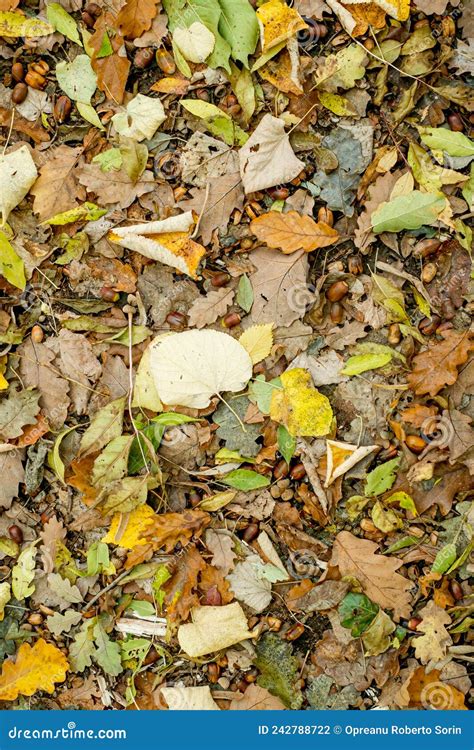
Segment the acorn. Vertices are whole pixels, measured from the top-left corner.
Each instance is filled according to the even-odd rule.
[[[441,322],[441,318],[437,315],[433,315],[430,319],[426,317],[422,319],[418,325],[420,332],[424,335],[432,335],[438,328]]]
[[[275,467],[273,471],[273,477],[278,480],[283,478],[287,476],[289,472],[289,466],[285,460],[281,460]]]
[[[425,239],[418,242],[415,246],[412,253],[416,256],[426,257],[436,252],[442,243],[441,241],[435,238]]]
[[[284,636],[285,640],[289,641],[293,641],[299,638],[303,634],[305,630],[305,626],[300,623],[296,623],[285,632]]]
[[[334,222],[334,217],[333,213],[329,208],[325,207],[320,207],[318,211],[318,215],[317,216],[318,222],[322,222],[332,227]]]
[[[228,328],[232,328],[240,324],[241,320],[241,316],[237,312],[233,312],[228,314],[224,317],[223,322],[224,327]]]
[[[47,82],[45,77],[40,73],[35,71],[29,70],[25,77],[25,83],[32,88],[37,90],[41,90],[45,88]]]
[[[423,283],[430,283],[435,277],[437,273],[437,266],[434,262],[429,262],[423,267],[421,276]]]
[[[401,334],[400,327],[398,323],[392,323],[389,327],[387,339],[389,344],[396,345],[400,343],[401,339]]]
[[[353,275],[360,275],[363,271],[363,264],[362,259],[360,255],[351,255],[348,260],[348,271]]]
[[[349,289],[349,286],[346,281],[340,280],[335,282],[327,289],[326,294],[327,299],[332,302],[339,302],[347,293]]]
[[[18,544],[22,544],[23,540],[23,531],[18,525],[14,524],[8,528],[8,532],[11,539]]]
[[[37,73],[42,76],[46,76],[50,69],[48,64],[43,60],[29,64],[28,69],[29,71]]]
[[[92,2],[87,5],[84,10],[88,13],[93,17],[95,18],[99,17],[102,13],[102,8],[96,3]]]
[[[231,278],[227,272],[218,272],[212,276],[211,281],[211,285],[214,287],[219,288],[227,285]]]
[[[152,63],[154,58],[154,49],[150,47],[146,48],[139,49],[135,55],[134,59],[134,63],[137,68],[141,69],[145,69],[149,67]]]
[[[426,447],[426,443],[421,436],[415,435],[408,435],[405,440],[405,443],[412,452],[416,454],[420,454]]]
[[[464,124],[458,113],[453,113],[448,116],[447,121],[451,131],[458,132],[462,132],[464,129]]]
[[[93,28],[96,19],[94,19],[92,15],[85,11],[83,11],[81,15],[82,20],[83,22],[87,28]]]
[[[342,322],[344,315],[344,309],[340,302],[332,302],[330,309],[330,317],[332,322],[336,325],[340,324]]]
[[[70,99],[65,95],[61,95],[56,101],[54,107],[53,112],[55,120],[60,124],[64,122],[68,119],[72,109],[72,104]]]
[[[15,62],[12,66],[11,72],[13,80],[17,82],[23,81],[25,73],[24,72],[24,67],[22,63],[20,62]]]
[[[187,323],[187,316],[181,312],[175,311],[171,311],[166,317],[165,321],[175,330],[182,330],[186,327]]]
[[[119,298],[119,294],[112,288],[107,286],[103,286],[100,290],[100,295],[103,300],[110,302],[116,302]]]
[[[306,475],[306,470],[303,463],[299,463],[295,465],[291,468],[290,474],[290,478],[297,481],[303,479]]]
[[[164,48],[161,48],[156,51],[156,58],[157,64],[160,69],[164,73],[168,76],[173,75],[176,70],[176,64],[172,55]]]
[[[31,333],[31,339],[33,343],[40,343],[43,341],[44,337],[44,333],[42,328],[38,325],[34,325],[32,328]]]
[[[276,201],[277,200],[286,200],[289,195],[289,189],[283,185],[277,185],[267,190],[268,194],[272,200]]]
[[[28,86],[22,82],[17,83],[12,91],[11,97],[13,104],[21,104],[25,99],[28,93]]]
[[[259,533],[259,525],[256,523],[250,523],[245,530],[242,537],[245,542],[249,543],[257,537]]]

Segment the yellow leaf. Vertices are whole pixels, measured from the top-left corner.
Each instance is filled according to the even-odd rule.
[[[353,116],[357,113],[353,107],[347,99],[339,95],[322,91],[319,94],[320,103],[327,109],[339,116]]]
[[[260,33],[262,52],[265,52],[271,48],[297,34],[297,32],[308,27],[299,14],[280,0],[271,0],[259,7],[256,12],[257,17],[260,29]]]
[[[0,583],[0,622],[4,619],[5,614],[4,609],[6,605],[11,599],[11,588],[9,582]]]
[[[15,660],[9,659],[4,662],[2,672],[0,676],[0,701],[14,701],[19,695],[31,696],[38,691],[45,691],[51,694],[55,689],[55,683],[64,682],[69,665],[67,659],[59,649],[40,638],[33,646],[25,643],[19,647]]]
[[[374,0],[374,3],[381,8],[392,17],[400,21],[404,21],[408,19],[410,11],[410,0]],[[344,0],[344,6],[352,6],[361,4],[361,0]],[[372,23],[375,19],[373,13],[368,14],[366,13],[368,21],[370,25],[375,25],[376,29],[381,27]],[[353,14],[357,21],[360,21],[361,13]],[[372,4],[364,4],[368,8],[370,8]]]
[[[22,12],[18,11],[9,11],[7,12],[0,12],[0,36],[9,38],[26,37],[41,37],[54,33],[54,27],[45,21],[38,18],[24,16]]]
[[[192,240],[189,231],[194,222],[193,213],[190,211],[185,213],[159,221],[125,227],[115,228],[109,235],[109,239],[126,248],[134,251],[172,267],[194,278],[200,261],[205,254],[205,248]]]
[[[251,358],[253,365],[266,358],[270,353],[273,342],[273,333],[272,335],[273,323],[268,324],[254,325],[247,329],[239,338],[239,342],[247,351]]]
[[[372,452],[377,450],[378,446],[374,445],[357,447],[357,445],[330,440],[327,440],[327,467],[325,487],[329,487],[338,477],[344,475],[347,471]]]
[[[285,48],[275,57],[267,62],[264,66],[259,69],[259,75],[272,84],[281,92],[294,94],[298,96],[304,93],[299,74],[300,70],[299,59],[296,52],[296,57],[293,49],[289,50]],[[296,49],[297,51],[297,44],[295,41]]]
[[[309,436],[320,437],[329,433],[332,425],[333,413],[328,398],[320,393],[312,386],[310,374],[303,369],[297,368],[285,372],[280,376],[284,390],[275,390],[272,395],[270,409],[270,415],[273,420],[284,424],[291,435],[296,436]]]
[[[7,357],[5,356],[0,358],[0,390],[4,390],[8,388],[9,387],[9,383],[8,382],[4,376],[4,372],[6,371],[7,363]]]
[[[149,525],[151,517],[155,515],[153,509],[145,503],[129,513],[115,513],[112,519],[110,528],[106,536],[101,541],[108,544],[114,544],[126,549],[132,549],[136,546],[146,544],[146,540],[141,536],[145,531]]]

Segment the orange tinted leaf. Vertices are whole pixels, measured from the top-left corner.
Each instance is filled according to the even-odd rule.
[[[7,701],[15,700],[19,695],[30,696],[39,691],[45,691],[52,694],[55,689],[55,683],[64,682],[69,665],[67,659],[59,649],[40,638],[32,647],[26,643],[22,644],[18,650],[15,660],[9,659],[4,662],[2,672],[0,676],[0,700]]]
[[[143,532],[143,536],[146,540],[146,544],[135,547],[127,559],[126,567],[129,568],[151,557],[154,551],[163,549],[167,552],[172,551],[178,542],[184,545],[190,540],[192,536],[199,537],[210,522],[209,514],[199,510],[187,510],[181,513],[168,513],[156,515],[150,522],[148,528]]]
[[[117,25],[121,33],[128,39],[134,39],[141,36],[143,33],[151,28],[152,22],[157,13],[157,5],[156,0],[128,0],[120,11],[117,18]]]
[[[168,94],[172,93],[175,95],[182,95],[186,94],[191,84],[191,82],[183,77],[175,76],[167,77],[160,79],[153,84],[149,90]]]
[[[215,588],[220,595],[221,599],[221,604],[225,605],[231,602],[235,598],[230,590],[230,585],[229,583],[221,571],[211,565],[207,564],[201,574],[199,588],[206,596],[210,589]]]
[[[444,340],[429,345],[427,350],[420,353],[413,360],[414,369],[407,377],[410,388],[418,395],[429,394],[434,396],[447,385],[452,385],[456,382],[458,375],[458,367],[466,362],[470,351],[474,350],[474,344],[469,331],[462,332],[450,329],[441,333]]]
[[[323,222],[316,223],[312,218],[306,215],[300,215],[295,210],[284,214],[274,211],[268,213],[258,217],[251,222],[251,229],[258,239],[264,242],[271,248],[280,248],[286,255],[303,248],[307,252],[333,244],[338,238],[338,232],[327,224]]]
[[[185,553],[178,557],[176,565],[170,578],[163,587],[166,593],[165,599],[166,613],[168,620],[175,622],[185,621],[188,617],[191,609],[199,605],[199,600],[196,591],[199,574],[207,566],[195,546],[191,546]]]

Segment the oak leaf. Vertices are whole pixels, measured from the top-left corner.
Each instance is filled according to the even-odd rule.
[[[224,288],[210,291],[205,297],[201,296],[195,300],[189,311],[189,325],[192,327],[202,328],[211,324],[226,313],[233,300],[235,293],[233,289],[222,287]]]
[[[411,598],[408,592],[413,584],[404,577],[395,571],[403,564],[400,559],[375,554],[378,545],[370,541],[361,539],[346,531],[342,531],[337,535],[334,545],[330,565],[338,567],[341,578],[345,576],[354,576],[360,583],[364,592],[370,599],[386,609],[393,609],[396,620],[409,617],[411,611],[410,606]]]
[[[308,265],[308,260],[304,252],[300,251],[290,256],[276,254],[267,248],[260,248],[251,253],[251,262],[258,268],[251,278],[254,295],[254,303],[252,309],[252,319],[259,323],[268,323],[272,322],[277,326],[287,326],[302,316],[311,302],[315,300],[314,294],[309,290],[306,280]]]
[[[55,689],[55,683],[64,682],[69,665],[65,656],[59,649],[40,638],[32,647],[26,643],[22,644],[18,650],[15,660],[9,659],[4,662],[2,672],[0,676],[0,701],[15,701],[19,695],[31,696],[38,691],[45,691],[51,694]]]
[[[286,213],[282,213],[275,211],[271,211],[258,217],[251,222],[251,229],[257,238],[272,248],[279,248],[286,254],[290,254],[300,249],[310,252],[318,248],[326,247],[336,242],[339,236],[337,230],[322,221],[316,223],[310,216],[302,215],[295,211],[290,211]]]
[[[443,660],[446,654],[447,649],[452,643],[452,639],[445,626],[451,624],[451,618],[442,608],[438,606],[432,600],[420,612],[422,620],[417,626],[417,631],[424,634],[412,640],[412,644],[415,648],[415,657],[420,660],[422,664],[429,664],[432,666]]]
[[[69,388],[68,382],[58,375],[57,369],[54,365],[55,356],[44,343],[35,343],[29,338],[18,348],[17,353],[20,357],[20,373],[24,386],[37,389],[40,394],[39,403],[51,427],[56,430],[62,427],[66,418],[70,401],[68,396]]]
[[[154,551],[163,549],[167,552],[171,552],[179,541],[184,547],[192,536],[199,537],[210,522],[211,518],[208,513],[198,510],[186,510],[181,513],[168,513],[157,515],[151,520],[149,526],[143,533],[146,544],[136,546],[132,551],[127,560],[126,567],[129,568],[151,557]]]
[[[427,349],[413,358],[413,370],[407,378],[410,388],[418,395],[429,394],[435,397],[446,385],[452,385],[456,382],[458,375],[458,367],[466,362],[470,351],[474,350],[474,344],[469,331],[457,331],[452,328],[441,332],[443,341],[430,344]]]

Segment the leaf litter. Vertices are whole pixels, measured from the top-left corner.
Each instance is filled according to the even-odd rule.
[[[386,3],[217,0],[177,5],[167,0],[31,4],[6,0],[0,12],[0,177],[0,464],[4,480],[0,494],[0,700],[6,709],[129,708],[231,710],[472,708],[472,595],[474,512],[472,281],[471,257],[474,180],[472,24],[467,9],[445,0]]]

